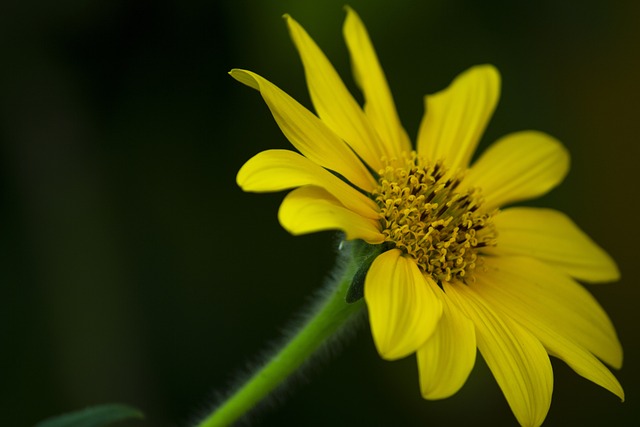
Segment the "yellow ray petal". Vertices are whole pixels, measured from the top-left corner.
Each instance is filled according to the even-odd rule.
[[[569,169],[569,154],[559,141],[544,133],[535,131],[522,131],[505,136],[490,146],[472,166],[461,187],[470,186],[482,188],[486,208],[490,209],[514,202],[533,198],[543,195],[559,184],[565,177]]]
[[[527,286],[498,270],[492,270],[487,274],[478,276],[476,282],[470,286],[493,307],[516,321],[528,330],[541,341],[549,353],[565,361],[576,373],[601,386],[615,394],[624,400],[624,392],[618,381],[606,367],[588,351],[575,342],[554,317],[547,317],[549,313],[537,311],[537,303],[531,301],[529,291],[521,295],[519,287]]]
[[[448,300],[448,296],[442,292],[440,288],[433,284],[435,293],[440,296],[443,306],[443,314],[434,333],[417,352],[417,360],[419,371],[420,386],[422,395],[425,399],[443,399],[455,394],[464,384],[474,365],[477,351],[474,324]]]
[[[259,192],[267,192],[278,191],[308,185],[315,185],[323,188],[338,200],[347,208],[364,217],[377,220],[379,216],[377,207],[373,201],[331,173],[299,154],[288,150],[268,150],[260,153],[250,159],[242,166],[237,175],[237,183],[244,191]]]
[[[302,59],[311,99],[318,115],[326,124],[344,140],[376,171],[382,168],[381,156],[389,154],[358,104],[348,90],[331,64],[323,53],[302,27],[289,15],[285,16],[292,39]]]
[[[498,243],[496,247],[488,248],[488,253],[532,256],[549,264],[582,281],[593,283],[614,281],[620,279],[619,271],[614,260],[587,235],[574,224],[572,220],[562,213],[551,209],[531,208],[520,207],[507,209],[499,213],[493,220],[498,233]]]
[[[424,158],[431,161],[443,160],[449,169],[453,171],[459,168],[463,169],[467,167],[481,137],[496,107],[500,93],[500,75],[492,65],[474,66],[456,77],[449,87],[435,94],[425,97],[425,112],[419,130],[417,141],[417,148],[420,155]]]
[[[388,145],[389,149],[396,157],[400,158],[402,152],[410,152],[412,149],[410,141],[398,117],[392,95],[365,26],[356,12],[347,6],[347,16],[342,30],[349,50],[355,80],[363,92],[365,101],[364,112],[382,140]]]
[[[339,173],[355,185],[367,191],[371,191],[376,184],[374,179],[354,153],[343,141],[316,116],[283,91],[269,81],[254,73],[246,70],[235,69],[230,72],[231,76],[240,82],[259,91],[284,135],[304,156],[322,166],[335,171]]]
[[[621,385],[615,377],[606,366],[590,353],[570,340],[555,334],[544,335],[542,332],[536,332],[531,330],[541,341],[550,354],[562,360],[579,375],[610,391],[617,396],[623,401],[625,400],[625,394]]]
[[[378,244],[384,242],[384,237],[379,230],[379,222],[371,219],[365,218],[344,207],[339,201],[322,188],[313,186],[306,186],[294,190],[287,195],[281,204],[278,215],[280,222],[284,228],[292,234],[297,235],[326,230],[340,230],[344,231],[348,240],[361,239],[371,244]]]
[[[392,249],[378,256],[372,264],[365,279],[364,294],[368,309],[373,339],[380,356],[388,360],[400,359],[414,352],[425,343],[434,331],[442,313],[442,304],[413,260],[403,257],[400,250]]]
[[[559,334],[570,339],[614,367],[619,368],[622,363],[622,348],[611,322],[604,310],[585,288],[577,283],[568,276],[534,259],[525,257],[485,257],[485,264],[488,269],[483,275],[477,275],[477,280],[483,283],[476,286],[496,304],[501,304],[505,310],[509,308],[520,311],[522,315],[549,329],[553,329]]]
[[[467,315],[475,323],[478,348],[494,376],[519,423],[523,426],[540,426],[544,420],[550,405],[553,386],[553,377],[551,365],[547,353],[539,340],[522,327],[504,316],[500,316],[484,302],[482,298],[468,286],[452,285],[445,284],[445,292],[450,296],[452,301],[464,310]]]

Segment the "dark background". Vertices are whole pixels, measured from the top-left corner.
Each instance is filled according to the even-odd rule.
[[[275,217],[282,194],[246,195],[235,185],[235,174],[244,161],[263,149],[288,146],[258,94],[234,81],[225,73],[234,66],[257,71],[309,106],[301,66],[280,16],[287,11],[306,27],[353,88],[347,53],[341,34],[343,1],[29,1],[9,0],[0,9],[0,102],[2,146],[0,153],[0,425],[26,427],[47,416],[103,402],[125,402],[143,409],[150,427],[187,426],[255,355],[269,346],[319,286],[334,262],[335,235],[328,233],[293,238],[280,228]],[[415,137],[422,111],[422,95],[444,88],[456,74],[474,64],[493,63],[503,72],[503,97],[481,147],[509,132],[530,128],[543,130],[561,139],[572,153],[572,171],[562,186],[534,204],[565,210],[619,262],[624,279],[616,284],[590,287],[612,318],[625,349],[625,367],[617,374],[627,393],[627,403],[581,378],[554,359],[555,391],[546,426],[640,425],[640,384],[638,330],[638,184],[640,88],[640,2],[630,1],[376,1],[352,0],[373,38],[407,131]],[[307,375],[310,381],[293,389],[285,403],[259,417],[255,425],[294,426],[359,425],[376,426],[515,425],[515,420],[484,364],[479,361],[466,386],[451,399],[431,403],[420,399],[414,358],[392,363],[379,359],[365,326],[340,355]]]

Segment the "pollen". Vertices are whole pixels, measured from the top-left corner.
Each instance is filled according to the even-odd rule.
[[[371,194],[380,209],[381,228],[386,241],[416,261],[420,269],[439,283],[458,280],[467,283],[473,282],[473,273],[479,262],[478,253],[483,247],[496,245],[496,233],[492,218],[496,212],[487,212],[482,209],[482,198],[479,189],[468,189],[457,191],[462,178],[460,173],[450,173],[441,162],[426,163],[413,151],[402,160],[391,162],[379,172],[378,188]]]

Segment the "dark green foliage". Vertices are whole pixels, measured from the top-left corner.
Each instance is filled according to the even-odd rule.
[[[105,404],[53,417],[40,422],[34,427],[101,427],[110,426],[120,421],[131,419],[141,419],[145,417],[139,410],[122,404]]]

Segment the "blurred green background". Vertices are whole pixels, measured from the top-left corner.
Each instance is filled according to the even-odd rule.
[[[8,0],[0,12],[0,96],[2,143],[0,170],[0,359],[0,425],[27,427],[43,417],[104,402],[126,402],[144,410],[148,426],[185,426],[209,407],[216,394],[275,340],[319,287],[333,264],[336,239],[331,232],[293,238],[278,226],[275,212],[283,195],[244,195],[234,183],[237,169],[261,149],[289,147],[257,93],[233,81],[226,72],[236,66],[261,73],[309,107],[301,66],[280,16],[286,11],[304,25],[353,89],[347,54],[341,35],[344,1],[64,1],[57,2]],[[352,0],[372,36],[408,133],[415,136],[422,112],[422,95],[444,88],[456,74],[474,64],[493,63],[503,72],[503,97],[481,147],[509,132],[529,128],[543,130],[561,139],[572,153],[572,172],[563,184],[536,204],[565,210],[619,262],[624,277],[620,283],[590,288],[613,319],[625,349],[625,367],[617,374],[627,393],[626,404],[554,361],[555,389],[547,426],[640,426],[640,346],[638,342],[638,184],[640,89],[640,2],[630,1],[380,1]],[[420,399],[414,358],[388,363],[378,357],[365,326],[334,360],[306,373],[303,384],[290,388],[283,403],[257,416],[256,425],[285,426],[367,425],[372,426],[515,425],[515,420],[485,366],[479,361],[466,386],[451,399],[431,403]]]

